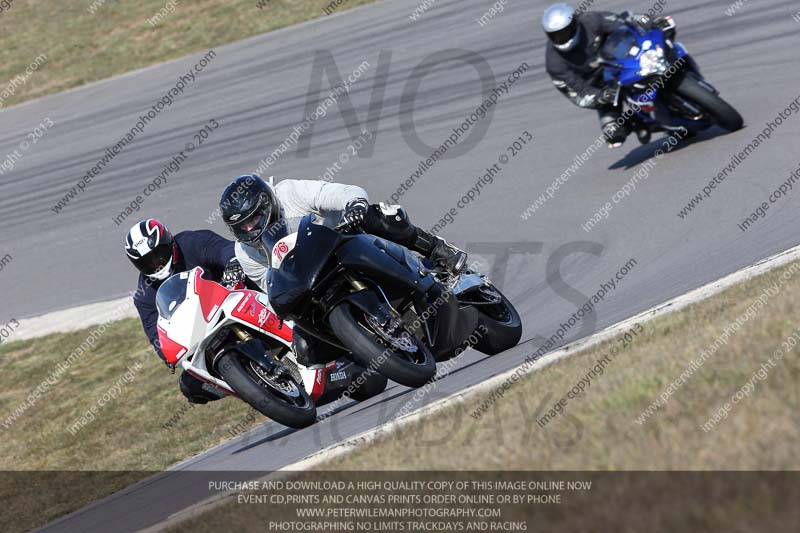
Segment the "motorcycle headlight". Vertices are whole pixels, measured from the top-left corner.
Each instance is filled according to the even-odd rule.
[[[655,48],[647,51],[642,54],[640,58],[640,67],[639,76],[647,76],[655,74],[664,74],[667,70],[667,65],[664,56],[664,51],[659,45]]]

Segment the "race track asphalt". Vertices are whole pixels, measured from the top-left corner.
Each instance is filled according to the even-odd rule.
[[[438,0],[418,22],[408,19],[416,0],[388,1],[218,48],[207,69],[128,146],[58,215],[50,209],[78,180],[204,53],[7,109],[1,112],[0,157],[13,152],[36,125],[48,118],[55,124],[0,180],[0,254],[14,257],[0,272],[3,321],[122,296],[133,288],[135,276],[121,249],[130,220],[117,227],[112,220],[212,118],[220,124],[134,217],[157,217],[174,230],[206,227],[224,233],[221,223],[207,224],[222,188],[236,175],[253,171],[305,118],[314,62],[329,52],[343,78],[365,61],[370,64],[348,93],[352,109],[340,101],[314,124],[307,157],[298,157],[295,145],[263,174],[277,178],[317,178],[333,165],[367,123],[371,99],[380,118],[368,126],[375,140],[374,153],[342,163],[333,180],[363,185],[374,201],[387,199],[416,169],[424,151],[404,139],[417,136],[430,146],[442,143],[482,101],[481,97],[525,61],[529,68],[474,129],[486,133],[464,154],[435,163],[400,200],[418,225],[431,227],[466,194],[526,130],[534,137],[440,233],[482,261],[523,314],[525,344],[491,359],[470,352],[422,403],[438,399],[517,365],[574,313],[627,263],[632,266],[587,319],[568,329],[559,346],[799,243],[797,193],[790,191],[745,233],[736,227],[800,165],[797,143],[800,121],[795,112],[724,181],[683,220],[676,214],[800,93],[794,1],[747,4],[734,16],[727,16],[728,1],[668,0],[667,9],[678,22],[679,39],[692,51],[707,77],[744,116],[749,127],[730,135],[712,129],[653,162],[647,177],[589,233],[580,227],[654,156],[661,140],[641,148],[634,138],[618,151],[597,150],[528,221],[520,215],[598,137],[595,113],[575,108],[554,90],[543,69],[543,38],[538,25],[545,2],[512,0],[482,28],[477,21],[492,3],[472,0]],[[396,384],[366,405],[350,405],[315,427],[293,432],[270,422],[180,466],[182,470],[274,470],[391,418],[412,396]],[[52,530],[127,531],[153,525],[209,493],[171,472],[54,523]],[[594,7],[620,11],[631,4],[603,1]],[[451,58],[425,71],[424,60]],[[651,4],[642,2],[631,7],[646,12]],[[349,131],[340,109],[347,111]],[[413,126],[406,123],[413,107]]]

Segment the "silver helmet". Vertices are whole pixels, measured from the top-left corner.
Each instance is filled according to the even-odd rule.
[[[542,24],[545,32],[556,49],[560,51],[567,51],[571,50],[576,46],[580,39],[580,26],[577,19],[577,13],[572,7],[565,3],[558,3],[549,7],[544,13]]]

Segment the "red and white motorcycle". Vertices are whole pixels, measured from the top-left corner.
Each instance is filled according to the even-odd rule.
[[[350,388],[350,398],[364,400],[385,390],[386,378],[376,373],[365,374],[363,368],[348,359],[337,359],[320,368],[310,368],[299,364],[292,351],[292,322],[282,322],[271,309],[266,295],[247,289],[230,290],[215,282],[203,278],[203,269],[198,267],[190,271],[174,275],[162,284],[157,293],[158,331],[162,351],[168,362],[230,395],[238,397],[266,416],[286,426],[301,428],[312,424],[316,418],[316,406],[336,399]]]

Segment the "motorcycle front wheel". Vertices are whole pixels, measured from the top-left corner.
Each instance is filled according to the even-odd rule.
[[[685,75],[678,85],[675,89],[675,93],[698,106],[712,117],[714,123],[731,132],[743,128],[744,120],[740,113],[716,94],[709,89],[705,87],[696,79],[690,75]]]
[[[288,375],[278,377],[271,375],[254,361],[232,350],[220,357],[216,367],[218,372],[239,396],[243,400],[255,409],[271,419],[286,426],[299,429],[313,424],[316,418],[316,406],[302,385],[298,384]]]
[[[474,304],[473,308],[479,312],[478,328],[474,331],[478,339],[473,348],[487,355],[495,355],[516,346],[519,342],[522,334],[521,317],[511,302],[494,285],[490,284],[478,295],[486,298],[486,303]],[[470,295],[473,300],[476,296]]]
[[[428,347],[409,331],[405,330],[402,326],[391,337],[380,330],[380,326],[371,322],[365,314],[359,310],[354,310],[346,301],[336,306],[329,314],[330,325],[342,344],[351,351],[356,362],[368,369],[372,368],[388,378],[402,385],[415,388],[420,387],[430,380],[436,373],[436,362]]]

